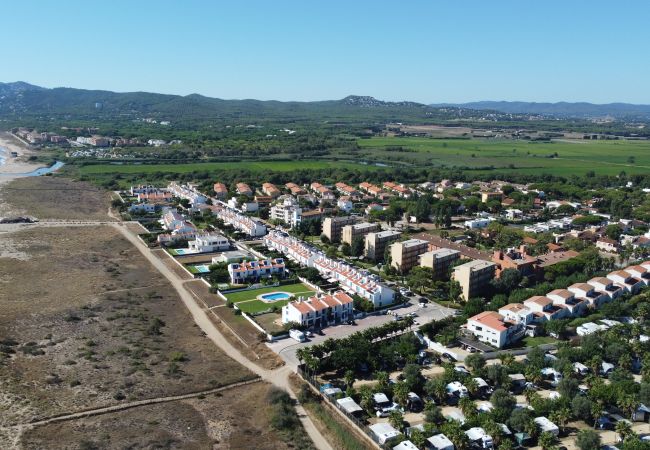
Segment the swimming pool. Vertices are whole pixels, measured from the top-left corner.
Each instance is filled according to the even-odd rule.
[[[258,298],[263,301],[270,302],[272,302],[284,300],[288,300],[291,296],[291,294],[284,292],[271,292],[273,293],[268,293],[260,295]]]
[[[197,253],[188,249],[174,249],[174,252],[177,254],[175,255],[182,256]]]
[[[210,272],[209,267],[209,265],[205,264],[201,265],[195,265],[194,268],[200,273],[208,273]]]

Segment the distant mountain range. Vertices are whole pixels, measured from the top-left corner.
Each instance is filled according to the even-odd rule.
[[[529,114],[550,116],[564,118],[600,118],[609,116],[615,118],[639,118],[646,119],[650,118],[650,105],[640,105],[624,103],[596,104],[584,102],[572,103],[568,102],[548,103],[509,101],[479,101],[459,104],[431,104],[432,107],[456,107],[477,110],[489,110],[512,114]]]
[[[339,120],[371,122],[402,121],[422,121],[426,119],[447,119],[459,117],[458,108],[436,108],[416,102],[388,102],[365,96],[349,96],[339,100],[304,102],[294,102],[247,100],[226,100],[194,94],[185,96],[140,92],[117,93],[109,91],[66,88],[45,88],[22,82],[0,83],[0,116],[69,116],[73,117],[88,116],[120,117],[145,116],[166,118],[177,122],[181,120],[214,119],[247,119],[254,120],[275,119],[296,121],[307,120],[318,120],[335,122]],[[468,117],[466,111],[462,117]]]

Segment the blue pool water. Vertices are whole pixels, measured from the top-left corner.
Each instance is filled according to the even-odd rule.
[[[275,302],[273,301],[288,300],[290,297],[290,295],[286,293],[278,292],[273,292],[275,293],[261,294],[260,298],[266,301]]]
[[[188,249],[175,249],[176,254],[180,256],[195,254],[197,252],[191,251]]]
[[[203,265],[196,265],[194,266],[197,271],[201,273],[210,273],[209,266],[205,264]]]

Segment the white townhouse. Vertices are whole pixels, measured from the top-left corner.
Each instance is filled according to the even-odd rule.
[[[341,290],[332,294],[318,295],[311,297],[306,300],[299,300],[290,302],[282,308],[282,324],[296,323],[302,326],[320,328],[333,324],[344,322],[353,318],[353,299]]]
[[[163,214],[162,221],[163,225],[167,230],[172,231],[185,222],[185,218],[179,213],[173,209],[166,209]]]
[[[634,278],[631,274],[624,270],[615,271],[611,272],[606,276],[612,281],[620,286],[628,293],[634,294],[638,292],[644,284],[641,280]]]
[[[227,250],[230,248],[230,243],[227,238],[220,234],[212,233],[203,234],[197,235],[194,240],[188,242],[189,251],[193,253],[206,253]]]
[[[339,283],[343,290],[349,293],[358,295],[372,303],[375,308],[378,308],[392,304],[395,296],[394,291],[380,281],[378,277],[361,271],[340,261],[330,259],[325,256],[321,255],[314,260],[314,266],[321,274],[324,278],[333,280]]]
[[[595,277],[587,281],[587,283],[594,287],[596,291],[607,296],[609,300],[614,300],[621,296],[624,292],[623,288],[616,284],[610,279],[606,277]]]
[[[534,315],[532,311],[528,308],[522,304],[518,303],[513,303],[502,306],[497,312],[502,315],[504,320],[514,323],[522,323],[526,325],[534,321]]]
[[[555,305],[559,305],[565,307],[568,311],[569,315],[575,316],[580,315],[587,309],[590,303],[588,299],[597,299],[598,295],[594,291],[593,287],[585,283],[577,283],[566,289],[556,289],[546,294],[546,296],[552,300]]]
[[[586,282],[584,283],[575,283],[567,288],[567,291],[573,295],[575,301],[581,300],[583,302],[582,307],[588,306],[592,308],[598,308],[610,300],[609,296],[599,291],[592,285]],[[574,315],[576,315],[584,311],[584,309],[580,309],[579,311],[572,310]],[[551,297],[551,293],[546,295]],[[564,291],[566,290],[555,290],[558,291]]]
[[[240,231],[252,237],[259,237],[264,236],[267,232],[266,225],[258,220],[251,218],[232,209],[223,207],[225,208],[221,208],[215,209],[215,215],[226,223],[231,225]]]
[[[228,271],[230,278],[232,284],[243,284],[250,281],[257,281],[263,278],[270,278],[274,275],[284,276],[285,270],[285,264],[283,258],[276,258],[270,259],[237,263],[232,263],[228,265]]]
[[[553,300],[545,296],[534,296],[526,300],[522,303],[534,313],[536,321],[554,320],[563,318],[569,316],[570,313],[566,306],[554,304]]]
[[[650,273],[647,268],[642,265],[634,265],[626,268],[625,271],[631,275],[635,278],[643,282],[644,285],[647,286],[650,284]]]

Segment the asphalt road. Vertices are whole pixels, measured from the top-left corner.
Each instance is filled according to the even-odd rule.
[[[356,325],[349,325],[345,324],[329,327],[323,329],[323,336],[316,334],[306,342],[300,343],[290,338],[267,344],[267,346],[280,355],[290,367],[297,367],[299,362],[296,356],[296,350],[304,346],[308,346],[320,343],[329,338],[341,338],[370,327],[375,327],[386,323],[395,319],[393,315],[385,314],[387,315],[373,315],[360,319],[356,319]],[[429,303],[422,309],[418,303],[412,303],[393,309],[397,314],[403,315],[414,312],[416,315],[415,319],[417,323],[422,324],[432,321],[440,320],[453,314],[455,310],[433,303]]]

